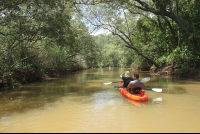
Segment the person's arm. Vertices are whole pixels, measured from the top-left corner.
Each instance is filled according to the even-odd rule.
[[[130,81],[127,87],[127,91],[130,91],[131,88]]]
[[[121,79],[125,73],[125,72],[121,74],[120,77]]]

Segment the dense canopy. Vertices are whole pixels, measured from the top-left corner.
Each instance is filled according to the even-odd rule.
[[[15,72],[28,72],[35,76],[39,73],[47,73],[47,69],[66,69],[70,70],[94,67],[123,66],[129,67],[142,66],[149,67],[153,65],[157,67],[166,64],[175,63],[182,66],[180,73],[184,73],[199,66],[200,54],[200,0],[50,0],[2,0],[0,4],[0,76],[9,76],[16,80]],[[99,30],[105,30],[109,34],[92,35]]]

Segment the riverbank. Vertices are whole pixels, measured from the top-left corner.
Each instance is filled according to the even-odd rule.
[[[182,64],[178,64],[178,65],[174,63],[170,63],[172,64],[165,64],[158,68],[155,66],[154,65],[152,66],[146,67],[148,66],[142,67],[144,66],[138,66],[131,69],[134,69],[142,71],[150,71],[150,75],[160,76],[175,75],[180,77],[184,77],[192,80],[200,80],[200,67],[197,67],[193,69],[191,69],[187,71],[183,71],[183,67],[182,67],[183,65]]]
[[[181,65],[177,65],[172,63],[173,64],[168,64],[162,65],[162,66],[158,68],[155,66],[151,66],[149,72],[150,70],[150,74],[153,75],[176,75],[180,73],[178,72],[181,68]]]
[[[177,65],[175,64],[168,64],[164,65],[158,68],[154,66],[151,66],[150,69],[150,75],[175,75],[180,77],[184,77],[192,80],[200,80],[200,67],[196,67],[196,68],[185,71],[183,71],[182,64]]]
[[[41,81],[50,78],[52,78],[60,76],[65,75],[78,71],[89,69],[90,68],[77,67],[76,68],[70,69],[51,68],[49,68],[44,69],[44,71],[37,70],[35,71],[20,70],[16,70],[11,73],[7,73],[7,75],[1,76],[0,77],[0,88],[5,88],[5,87],[9,88],[10,87],[17,88],[23,85],[23,84],[27,84],[29,83]]]

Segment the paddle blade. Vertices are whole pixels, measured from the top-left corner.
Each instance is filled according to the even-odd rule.
[[[142,81],[145,82],[149,81],[150,79],[150,77],[145,77],[147,78],[143,78]]]
[[[162,92],[162,89],[160,88],[152,88],[153,91],[158,92]]]
[[[104,83],[104,85],[108,85],[112,83],[113,82],[106,82],[108,83]]]

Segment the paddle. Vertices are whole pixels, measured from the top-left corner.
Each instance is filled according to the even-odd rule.
[[[162,88],[144,88],[144,90],[152,90],[156,92],[162,92]],[[114,86],[114,88],[121,88],[123,87]]]
[[[144,90],[152,90],[156,92],[162,92],[162,89],[160,88],[144,88]],[[150,80],[150,77],[145,77],[147,78],[144,78],[140,81],[146,82]],[[112,83],[118,83],[123,81],[119,81],[117,82],[108,82],[103,84],[108,85]],[[115,87],[113,88],[121,88],[119,87],[113,86]]]
[[[144,90],[152,90],[156,92],[162,92],[162,88],[144,88]]]
[[[150,80],[150,78],[148,77],[144,78],[140,81],[146,82]],[[123,81],[119,81],[117,82],[108,82],[103,84],[108,85],[112,83],[118,83]]]
[[[117,83],[122,82],[124,81],[118,81],[116,82],[111,82],[103,83],[104,85],[108,85],[113,83]]]

